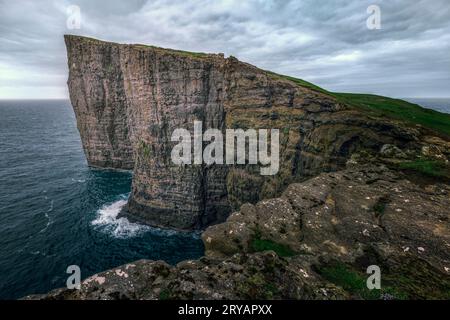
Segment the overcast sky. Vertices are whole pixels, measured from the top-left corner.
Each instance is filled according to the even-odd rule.
[[[67,76],[66,55],[63,38],[66,33],[84,35],[124,43],[142,43],[191,51],[222,52],[265,69],[305,79],[333,91],[374,93],[396,97],[450,97],[450,0],[332,0],[328,1],[312,0],[285,1],[279,0],[203,0],[199,1],[181,0],[172,1],[158,0],[97,1],[87,0],[44,1],[28,0],[8,1],[0,0],[0,98],[68,98],[66,84]],[[366,22],[370,15],[366,8],[375,3],[381,10],[381,29],[368,29]],[[72,30],[67,28],[68,8],[72,5],[78,5],[81,11],[81,28]]]

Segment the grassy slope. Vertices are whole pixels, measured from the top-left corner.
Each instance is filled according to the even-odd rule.
[[[368,94],[337,93],[328,91],[313,84],[303,80],[292,77],[269,72],[269,74],[294,82],[299,85],[323,93],[333,96],[341,102],[354,107],[365,110],[372,113],[377,116],[389,117],[407,122],[414,125],[418,124],[436,131],[450,137],[450,115],[422,107],[418,105],[407,102],[403,100]]]
[[[444,134],[450,137],[450,115],[430,109],[424,108],[418,105],[407,102],[403,100],[374,95],[364,94],[335,93],[338,99],[350,105],[362,108],[374,112],[378,115],[394,118],[408,122],[412,124],[418,124]]]

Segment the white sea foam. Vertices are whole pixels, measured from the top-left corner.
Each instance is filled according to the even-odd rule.
[[[117,217],[122,208],[126,205],[127,201],[123,199],[117,201],[107,205],[105,205],[97,211],[97,218],[92,221],[92,225],[100,228],[100,230],[111,234],[117,238],[127,238],[134,237],[150,230],[150,227],[130,222],[125,217],[117,218]]]
[[[49,209],[44,213],[45,217],[47,220],[46,226],[38,232],[41,233],[45,232],[48,228],[53,222],[50,217],[48,213],[52,211],[53,211],[54,201],[55,200],[51,200]],[[44,197],[47,199],[48,199],[48,197]]]

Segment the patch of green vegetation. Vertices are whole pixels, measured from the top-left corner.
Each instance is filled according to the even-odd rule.
[[[366,282],[368,276],[361,274],[345,264],[338,262],[336,262],[318,269],[319,273],[327,280],[341,287],[346,291],[360,298],[367,300],[372,300],[379,299],[384,295],[388,295],[396,299],[407,299],[407,295],[392,287],[383,287],[379,289],[368,290]]]
[[[386,197],[381,197],[375,204],[373,207],[373,209],[377,217],[379,217],[383,215],[385,211],[388,202],[388,198]]]
[[[168,289],[164,289],[160,292],[159,297],[159,299],[162,300],[169,300],[171,298],[171,294],[169,290]]]
[[[293,77],[285,75],[278,74],[270,71],[266,71],[267,74],[275,78],[279,78],[291,81],[303,87],[305,87],[325,94],[332,95],[332,93],[326,90],[307,81]]]
[[[245,299],[272,299],[279,294],[279,290],[274,283],[267,281],[267,280],[263,273],[253,270],[254,274],[253,274],[238,284],[237,289]]]
[[[416,258],[410,257],[390,268],[389,267],[389,272],[382,275],[382,278],[385,283],[395,285],[396,288],[401,288],[401,291],[406,293],[409,299],[417,299],[446,300],[450,299],[450,280],[440,271],[436,269],[426,261]]]
[[[445,135],[450,136],[450,115],[430,109],[424,108],[416,104],[410,103],[404,100],[369,94],[363,94],[343,93],[331,92],[304,80],[293,77],[266,71],[270,76],[291,81],[299,85],[321,93],[326,94],[335,98],[340,102],[349,106],[368,111],[377,116],[392,118],[406,122],[414,125],[419,124],[423,126],[434,130]]]
[[[139,143],[139,148],[144,156],[145,158],[149,158],[151,154],[151,150],[149,145],[148,145],[143,141],[141,140]]]
[[[265,292],[266,290],[266,295],[268,299],[273,299],[273,297],[277,295],[279,292],[278,288],[272,283],[266,283],[264,286]]]
[[[111,64],[107,64],[109,65],[106,65],[105,69],[108,74],[109,74],[113,73],[114,69],[114,66]]]
[[[377,202],[373,208],[376,214],[378,215],[382,215],[384,213],[386,206],[386,204],[384,203],[378,202],[378,204]]]
[[[278,256],[283,257],[288,257],[296,255],[297,253],[288,246],[276,242],[271,240],[262,239],[260,233],[256,232],[250,244],[250,247],[251,251],[255,252],[259,252],[271,250],[275,252]]]
[[[338,93],[333,93],[333,96],[343,103],[371,112],[378,116],[388,117],[404,121],[413,124],[418,124],[444,134],[450,137],[450,115],[422,107],[418,105],[407,102],[403,100],[374,95],[366,94]]]
[[[181,50],[169,49],[159,47],[155,46],[148,45],[144,45],[138,44],[140,45],[135,45],[135,47],[142,48],[149,48],[153,49],[162,50],[169,52],[178,54],[191,57],[200,58],[204,58],[208,56],[208,54],[203,52],[193,52]]]
[[[405,161],[398,164],[399,168],[403,169],[412,170],[420,173],[427,176],[438,177],[443,177],[450,178],[450,168],[442,161],[427,159],[422,158],[411,161]]]

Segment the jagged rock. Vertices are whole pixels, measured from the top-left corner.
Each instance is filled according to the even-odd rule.
[[[332,95],[298,83],[239,61],[233,57],[226,58],[222,55],[191,53],[140,45],[123,45],[77,36],[66,36],[69,72],[68,86],[86,156],[89,164],[94,166],[133,169],[132,191],[124,214],[134,220],[152,225],[183,229],[196,229],[225,220],[229,213],[247,202],[255,203],[260,200],[279,196],[288,184],[304,180],[321,172],[342,169],[352,153],[362,149],[377,151],[385,144],[406,146],[410,149],[420,149],[421,130],[387,118],[375,118],[366,112],[347,105]],[[195,165],[181,167],[173,164],[170,158],[172,143],[170,137],[175,128],[186,128],[192,132],[194,120],[202,121],[203,128],[216,128],[223,131],[227,128],[280,129],[280,169],[277,175],[262,177],[255,166]]]
[[[380,154],[386,157],[398,158],[403,159],[407,158],[407,155],[399,148],[394,145],[386,144],[384,145],[383,145],[380,151]]]

